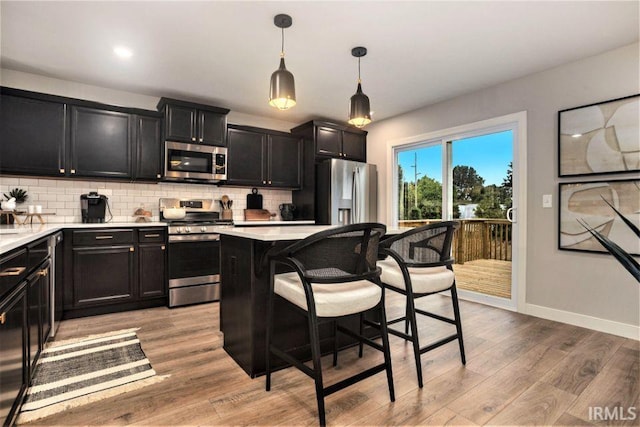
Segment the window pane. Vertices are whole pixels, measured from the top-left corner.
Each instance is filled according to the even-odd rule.
[[[399,221],[433,219],[442,219],[442,146],[438,144],[399,152],[397,160],[398,168],[398,217]]]
[[[512,168],[512,130],[452,141],[453,189],[453,218],[505,218],[506,210],[512,206],[511,172]]]

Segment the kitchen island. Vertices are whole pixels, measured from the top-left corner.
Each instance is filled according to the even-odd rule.
[[[224,349],[252,378],[265,373],[266,345],[265,341],[269,282],[269,256],[291,244],[312,234],[334,227],[325,226],[302,226],[231,228],[220,231],[221,237],[221,283],[220,328],[224,335]],[[276,298],[274,306],[274,344],[293,353],[300,358],[310,358],[309,337],[306,317],[285,301]],[[320,324],[321,349],[324,354],[332,351],[334,331],[331,323]],[[337,337],[339,348],[355,344],[353,339],[341,334]],[[342,320],[352,328],[357,328],[359,319],[355,316]],[[276,369],[286,364],[275,357],[272,364]]]

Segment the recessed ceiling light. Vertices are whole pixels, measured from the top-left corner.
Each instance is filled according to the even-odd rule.
[[[577,138],[582,136],[582,134],[578,133],[570,135],[574,138]]]
[[[121,58],[126,59],[130,58],[133,54],[133,53],[129,48],[121,46],[115,46],[113,50],[116,55]]]

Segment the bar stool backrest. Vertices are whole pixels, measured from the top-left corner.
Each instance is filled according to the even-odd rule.
[[[458,222],[454,221],[442,221],[444,222],[433,223],[420,227],[415,228],[401,234],[393,236],[383,240],[379,245],[383,248],[389,249],[396,253],[402,260],[406,264],[414,267],[425,266],[436,263],[443,263],[451,259],[451,252],[453,236],[455,230],[458,226]]]

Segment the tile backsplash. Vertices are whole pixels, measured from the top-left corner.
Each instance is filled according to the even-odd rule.
[[[45,218],[48,223],[81,223],[80,195],[92,191],[108,196],[109,206],[113,217],[112,222],[130,222],[134,220],[133,214],[136,209],[142,207],[152,212],[154,222],[159,220],[158,198],[210,198],[218,200],[225,194],[233,201],[233,217],[237,222],[244,219],[243,211],[246,207],[246,195],[251,192],[251,188],[229,187],[220,187],[212,185],[165,183],[123,183],[108,181],[44,178],[26,178],[14,176],[0,176],[0,193],[8,193],[13,187],[27,190],[28,198],[23,204],[18,205],[18,210],[27,210],[28,205],[41,205],[44,213],[56,213]],[[259,193],[263,195],[263,208],[277,214],[279,219],[279,204],[291,202],[291,190],[281,190],[259,189]],[[108,220],[110,216],[107,210],[105,219]]]

